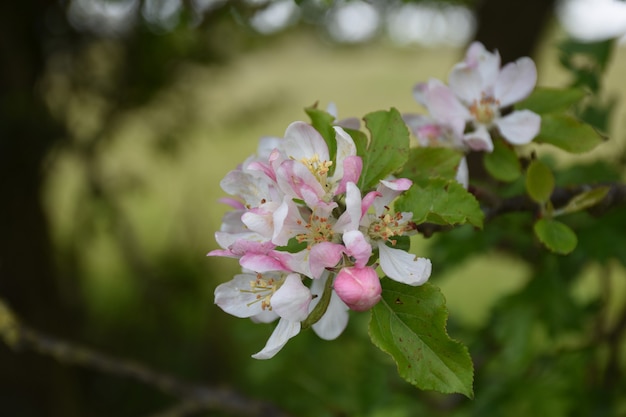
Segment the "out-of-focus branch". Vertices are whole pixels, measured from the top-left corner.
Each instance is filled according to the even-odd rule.
[[[613,208],[626,203],[626,184],[610,183],[612,184],[584,185],[579,185],[570,187],[556,188],[551,197],[552,206],[557,209],[566,205],[571,199],[580,194],[598,187],[608,187],[608,191],[605,197],[596,204],[587,210],[594,215],[599,216]],[[493,196],[481,196],[479,191],[473,191],[481,204],[488,200],[488,204],[482,206],[485,214],[485,223],[486,223],[504,214],[516,212],[526,212],[535,213],[539,212],[539,206],[531,199],[526,195],[519,195],[499,200]],[[416,230],[425,237],[429,237],[438,232],[450,230],[452,226],[445,226],[429,223],[424,223],[417,226]]]
[[[30,350],[53,358],[62,363],[81,366],[117,376],[136,380],[182,400],[180,405],[158,416],[183,415],[203,410],[218,410],[242,416],[290,417],[288,413],[271,404],[247,397],[230,389],[209,387],[190,383],[165,373],[153,370],[137,362],[118,358],[41,333],[22,324],[12,310],[0,299],[0,339],[15,351]]]

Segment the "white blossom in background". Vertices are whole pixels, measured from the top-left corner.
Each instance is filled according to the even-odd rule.
[[[488,52],[481,43],[475,42],[470,45],[463,61],[454,65],[448,77],[449,86],[435,78],[419,83],[413,89],[413,95],[416,101],[426,109],[429,114],[404,114],[403,118],[409,129],[421,146],[448,147],[467,153],[471,151],[479,151],[492,152],[494,148],[492,132],[497,131],[501,137],[511,145],[516,146],[528,144],[539,134],[541,123],[541,116],[529,110],[512,110],[512,105],[528,97],[534,89],[537,81],[537,71],[534,63],[529,57],[523,57],[502,67],[499,52]],[[457,169],[457,181],[467,188],[469,184],[469,176],[466,157],[463,157]]]

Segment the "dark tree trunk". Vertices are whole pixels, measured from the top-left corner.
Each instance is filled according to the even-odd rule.
[[[62,131],[52,119],[36,87],[45,69],[46,55],[43,42],[49,40],[46,31],[46,17],[56,2],[43,0],[38,2],[4,1],[0,3],[0,116],[0,192],[2,197],[0,207],[0,297],[29,324],[56,334],[68,334],[66,316],[58,289],[58,285],[52,259],[52,249],[47,221],[42,202],[42,187],[45,179],[44,162],[50,150],[62,135]],[[30,354],[13,352],[0,342],[0,414],[10,416],[48,416],[75,415],[71,408],[61,403],[72,403],[69,376],[71,371],[49,359]]]
[[[504,63],[513,61],[522,56],[533,56],[537,46],[552,15],[556,0],[484,0],[479,3],[476,9],[478,24],[478,28],[475,38],[484,44],[488,50],[498,49]]]
[[[527,56],[533,57],[546,27],[552,16],[556,0],[484,0],[479,2],[476,10],[478,25],[475,40],[482,42],[489,51],[497,49],[501,56],[503,64],[514,61],[520,57]],[[483,181],[490,178],[484,169],[482,160],[484,154],[475,152],[468,155],[468,165],[471,179]]]

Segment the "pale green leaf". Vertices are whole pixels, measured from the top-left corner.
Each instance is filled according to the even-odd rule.
[[[500,181],[509,182],[516,180],[521,174],[521,166],[515,150],[510,146],[506,144],[501,140],[494,140],[494,148],[493,152],[485,154],[483,161],[485,168],[489,173],[492,176]]]
[[[395,202],[396,211],[413,212],[413,220],[417,225],[426,222],[444,225],[457,225],[469,223],[477,227],[482,227],[484,215],[475,197],[454,180],[447,180],[443,178],[436,178],[431,180],[424,186],[414,185]]]
[[[536,202],[540,204],[546,203],[550,198],[554,189],[555,184],[555,180],[551,170],[546,164],[538,160],[533,160],[530,164],[527,170],[525,184],[528,195]]]
[[[446,331],[447,311],[444,297],[436,286],[427,283],[419,287],[413,287],[384,278],[381,301],[373,308],[369,328],[370,338],[377,347],[392,356],[397,365],[400,376],[420,389],[438,391],[444,393],[460,393],[469,397],[473,397],[473,365],[467,349],[464,345],[450,338]]]
[[[402,168],[408,159],[409,147],[409,132],[399,112],[393,108],[389,111],[379,111],[368,114],[364,118],[366,126],[371,134],[369,145],[366,152],[362,155],[363,161],[363,167],[359,183],[359,188],[364,191],[375,187],[379,181]]]
[[[577,247],[577,237],[573,230],[563,223],[553,219],[540,218],[535,224],[534,229],[535,234],[538,238],[547,248],[556,253],[565,255],[572,252]]]
[[[337,148],[336,135],[333,124],[335,117],[328,113],[317,108],[317,104],[304,109],[311,120],[312,125],[323,137],[328,147],[330,159],[334,161]]]
[[[584,123],[568,115],[543,115],[541,121],[541,129],[539,134],[534,140],[534,142],[541,143],[547,143],[569,152],[574,153],[583,153],[591,150],[603,142],[603,138],[599,133],[594,130],[592,126]]]
[[[559,209],[558,214],[566,214],[584,210],[597,204],[604,199],[609,191],[609,187],[601,186],[581,193],[575,196],[563,207]]]
[[[409,178],[415,183],[422,185],[426,184],[430,178],[440,177],[452,180],[456,178],[457,169],[463,156],[461,152],[450,148],[438,147],[419,147],[411,149],[408,160],[400,174],[401,177]]]
[[[570,88],[562,89],[543,87],[538,87],[533,91],[529,97],[515,105],[515,109],[527,109],[532,111],[541,115],[551,113],[562,112],[566,111],[581,100],[587,94],[584,90],[577,88]]]

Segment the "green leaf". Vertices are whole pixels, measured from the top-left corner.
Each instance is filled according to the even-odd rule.
[[[395,207],[398,211],[413,212],[413,221],[417,224],[428,222],[443,225],[454,225],[467,223],[482,228],[484,215],[475,197],[454,180],[447,180],[443,178],[433,179],[425,186],[414,185],[396,201]]]
[[[450,148],[438,147],[418,147],[410,150],[408,161],[399,175],[403,177],[411,179],[414,183],[421,185],[426,185],[429,179],[436,177],[440,177],[452,180],[456,178],[457,169],[463,156],[461,152]]]
[[[389,111],[380,111],[368,114],[364,118],[367,129],[371,132],[371,139],[366,152],[362,155],[363,161],[363,167],[359,183],[359,188],[364,191],[376,186],[378,181],[399,170],[408,160],[409,146],[409,132],[399,112],[393,108]]]
[[[357,155],[361,156],[365,155],[367,151],[368,141],[367,135],[359,130],[350,129],[344,128],[344,131],[349,134],[352,138],[355,144],[357,151]]]
[[[491,176],[501,181],[507,182],[511,182],[517,179],[521,174],[521,165],[514,149],[510,146],[505,144],[503,140],[497,139],[494,142],[494,148],[493,152],[485,154],[483,161],[485,168]]]
[[[328,147],[330,159],[334,161],[335,159],[337,147],[336,138],[336,134],[332,123],[335,121],[335,117],[328,113],[317,108],[317,104],[304,109],[305,111],[310,118],[312,126],[322,135]],[[331,166],[331,170],[333,170],[334,166]]]
[[[392,356],[397,365],[400,376],[420,389],[438,391],[444,393],[461,393],[471,398],[473,394],[473,365],[467,349],[464,345],[450,338],[446,331],[447,311],[444,297],[436,286],[427,283],[419,287],[413,287],[383,278],[383,288],[381,301],[372,309],[369,331],[371,340],[378,348]]]
[[[534,224],[534,231],[539,240],[549,249],[554,252],[565,255],[572,252],[577,245],[577,237],[573,230],[563,223],[552,219],[541,218]]]
[[[555,180],[551,170],[546,164],[538,160],[533,160],[530,164],[527,170],[525,184],[528,195],[536,202],[540,204],[546,203],[550,198],[554,189],[555,184]]]
[[[550,113],[563,112],[569,109],[588,94],[583,90],[578,88],[557,89],[555,88],[538,87],[532,93],[529,97],[515,105],[515,109],[527,109],[532,111],[541,115]]]
[[[590,126],[568,115],[543,115],[541,122],[541,129],[539,135],[533,140],[538,143],[547,143],[569,152],[574,153],[583,153],[591,150],[603,142],[603,137]]]
[[[583,192],[575,196],[563,207],[558,210],[558,214],[566,214],[584,210],[597,204],[604,199],[609,191],[609,187],[605,186],[601,186],[588,191]]]
[[[295,237],[290,239],[289,240],[286,246],[279,246],[275,248],[275,250],[287,252],[292,253],[297,253],[307,248],[307,242],[298,242],[298,241]]]

